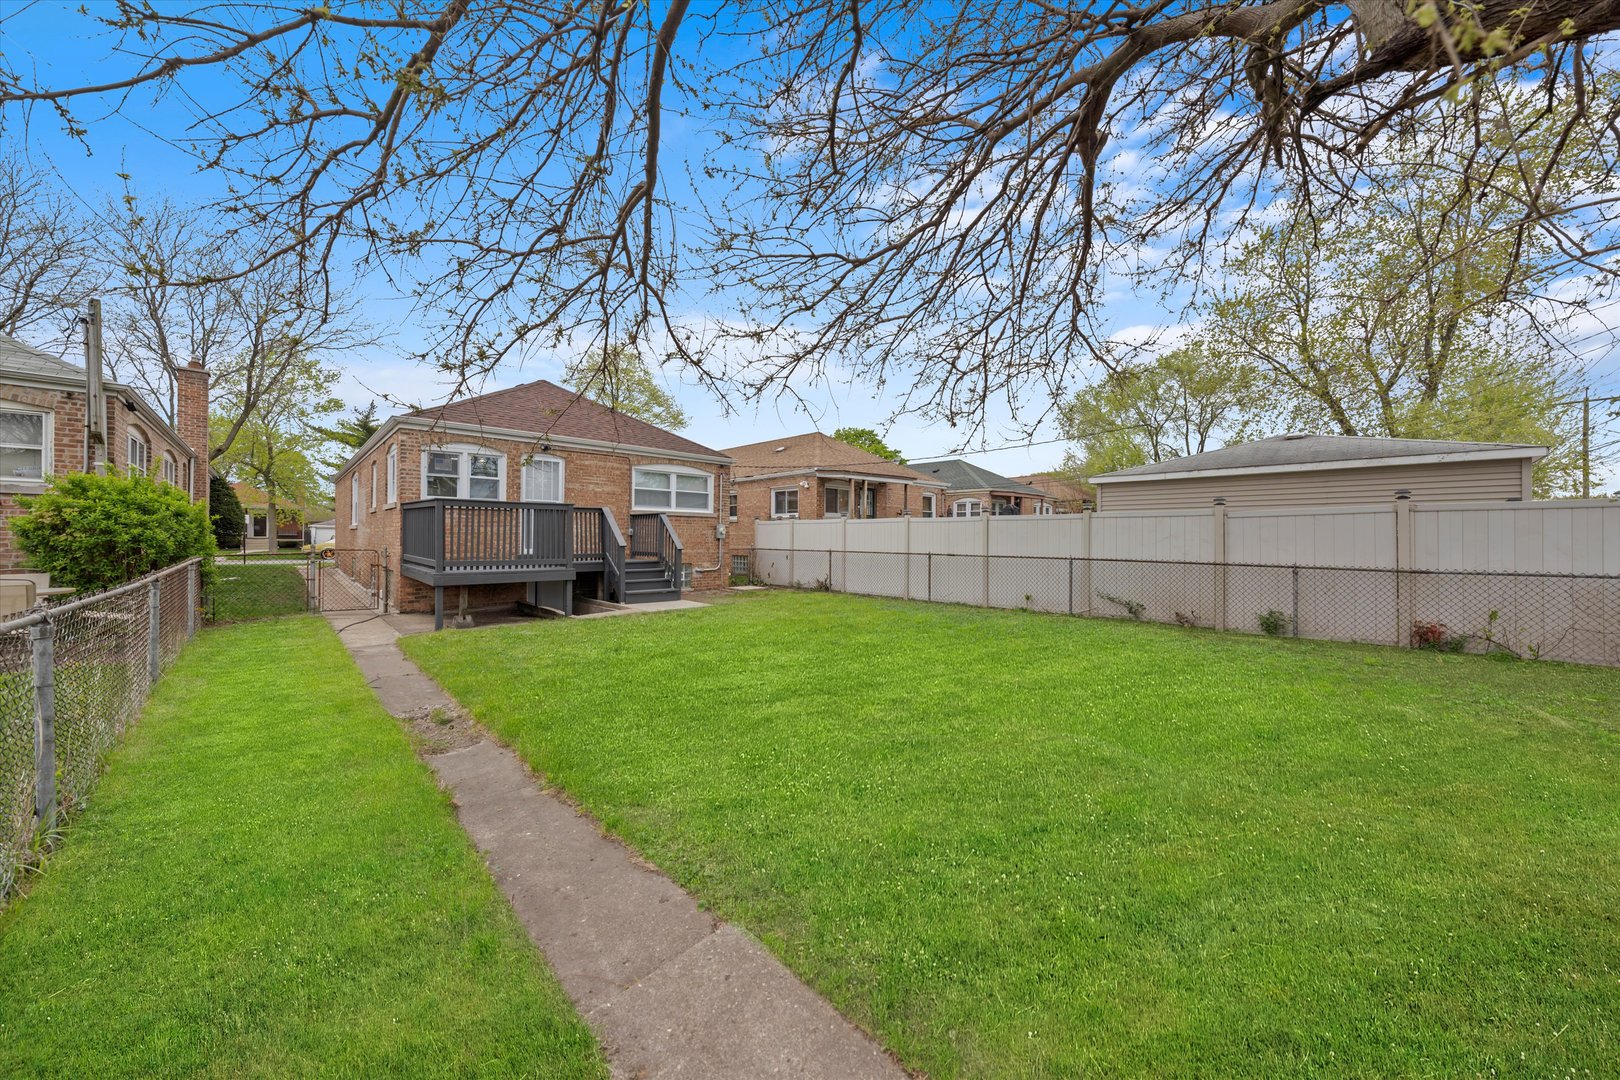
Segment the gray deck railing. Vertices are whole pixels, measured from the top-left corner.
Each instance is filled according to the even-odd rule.
[[[562,503],[501,502],[478,500],[429,499],[405,504],[402,510],[401,556],[403,564],[438,574],[535,569],[566,569],[574,565],[574,506]]]

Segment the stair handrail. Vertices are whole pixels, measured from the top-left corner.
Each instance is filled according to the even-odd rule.
[[[602,550],[604,569],[604,593],[611,602],[624,603],[624,584],[626,541],[610,508],[605,506],[601,508]]]
[[[684,549],[681,541],[668,515],[660,513],[659,518],[663,530],[666,548],[669,553],[665,561],[670,570],[672,587],[677,594],[681,593],[683,583],[682,572]]]

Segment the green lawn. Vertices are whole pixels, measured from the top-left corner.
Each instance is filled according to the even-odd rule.
[[[302,613],[308,610],[307,583],[304,573],[305,563],[299,562],[222,563],[217,565],[215,582],[211,590],[207,607],[209,620],[217,622],[231,622]]]
[[[166,676],[42,878],[0,918],[0,1076],[501,1076],[604,1077],[600,1051],[523,932],[397,723],[385,714],[323,620],[307,617],[204,631]]]
[[[935,1076],[1614,1075],[1620,1043],[1620,672],[811,593],[769,593],[695,612],[535,625],[410,638],[407,651],[552,780],[720,913],[761,935],[789,964],[913,1066]]]

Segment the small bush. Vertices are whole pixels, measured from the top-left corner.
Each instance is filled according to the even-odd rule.
[[[143,476],[111,471],[105,475],[74,473],[55,478],[42,494],[18,497],[25,514],[11,521],[12,532],[32,568],[49,573],[54,582],[86,592],[110,588],[194,556],[203,556],[203,584],[211,584],[213,573],[214,538],[204,506],[191,503],[184,490]]]
[[[1410,643],[1413,647],[1448,652],[1461,652],[1467,642],[1467,635],[1452,635],[1445,623],[1414,621],[1410,635]]]
[[[1285,635],[1290,628],[1291,618],[1285,613],[1275,608],[1257,616],[1260,628],[1266,635],[1276,637]]]

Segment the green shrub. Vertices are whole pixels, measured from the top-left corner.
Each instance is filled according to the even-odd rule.
[[[241,546],[245,530],[244,510],[231,484],[221,476],[210,472],[210,514],[215,542],[221,550],[237,549]]]
[[[183,490],[142,476],[110,471],[105,475],[74,473],[55,478],[41,494],[18,498],[26,514],[11,521],[13,535],[34,569],[50,573],[53,582],[88,592],[113,587],[194,556],[203,556],[203,583],[212,583],[214,539],[204,506],[191,503]]]
[[[1284,635],[1290,628],[1291,618],[1285,613],[1276,609],[1272,609],[1258,616],[1259,626],[1266,635],[1275,637]]]

